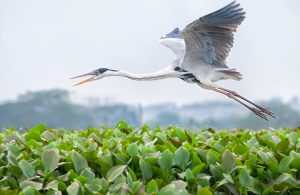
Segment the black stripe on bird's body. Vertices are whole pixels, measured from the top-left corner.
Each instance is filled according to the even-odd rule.
[[[180,78],[181,79],[185,81],[185,82],[192,83],[200,83],[200,81],[191,73],[190,73],[187,71],[178,66],[176,68],[175,66],[175,71],[180,72],[186,72],[186,74],[181,75]]]
[[[179,78],[181,79],[185,81],[185,82],[192,83],[200,83],[200,81],[191,73],[186,73],[188,74],[184,74]]]

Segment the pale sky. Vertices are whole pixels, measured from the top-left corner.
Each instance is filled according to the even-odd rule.
[[[177,79],[142,82],[134,81],[119,77],[113,78],[108,78],[78,87],[71,87],[76,82],[68,78],[102,67],[114,69],[122,69],[139,73],[144,73],[156,71],[166,66],[173,60],[174,56],[169,50],[158,43],[158,38],[170,31],[175,27],[183,28],[191,22],[200,17],[226,5],[231,0],[180,0],[111,0],[107,1],[93,0],[82,1],[78,0],[0,0],[0,101],[14,98],[28,90],[33,91],[45,89],[60,88],[69,90],[78,97],[93,96],[103,98],[112,98],[116,101],[120,102],[148,104],[171,101],[180,104],[184,103],[199,102],[206,100],[227,100],[227,97],[202,89],[196,85],[189,84]],[[251,99],[268,99],[275,96],[288,100],[294,96],[300,97],[300,0],[239,0],[246,13],[246,18],[236,33],[234,47],[228,59],[228,66],[237,68],[245,78],[239,82],[231,80],[218,82],[223,86],[237,91]]]

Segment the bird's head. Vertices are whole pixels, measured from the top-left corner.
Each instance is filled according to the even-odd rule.
[[[173,29],[170,33],[168,33],[160,38],[159,40],[159,44],[160,43],[165,46],[168,47],[171,45],[175,44],[174,43],[183,41],[183,37],[181,32],[179,28],[177,28]]]
[[[84,74],[73,77],[70,79],[74,79],[84,77],[90,76],[89,78],[81,81],[75,84],[74,86],[81,85],[81,84],[93,81],[98,80],[105,77],[110,76],[111,76],[118,70],[114,70],[106,68],[100,68],[98,69],[97,69],[91,72]]]

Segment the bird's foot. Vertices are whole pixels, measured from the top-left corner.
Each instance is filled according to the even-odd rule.
[[[256,107],[262,112],[274,118],[275,118],[275,117],[274,113],[270,111],[270,109],[266,107],[260,106],[248,100],[239,94],[234,91],[225,89],[226,91],[236,97],[242,98],[244,100],[250,103]]]
[[[276,118],[273,112],[271,112],[269,108],[261,106],[257,106],[258,110],[259,109],[266,114],[274,118]]]
[[[268,119],[266,113],[261,110],[254,107],[251,107],[250,109],[253,113],[262,118],[268,121]]]

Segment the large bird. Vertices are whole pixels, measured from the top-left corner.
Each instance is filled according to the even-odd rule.
[[[234,39],[234,33],[245,17],[245,13],[239,4],[234,1],[226,6],[210,14],[204,16],[187,25],[182,31],[177,28],[160,38],[159,42],[165,46],[171,49],[176,56],[176,58],[170,65],[163,69],[154,73],[144,74],[131,73],[123,70],[116,70],[105,68],[100,68],[91,72],[74,77],[71,79],[87,76],[91,77],[76,84],[77,85],[101,79],[110,76],[117,76],[126,77],[130,79],[142,81],[155,80],[169,78],[178,78],[189,83],[194,83],[205,89],[212,90],[225,95],[241,104],[263,119],[268,120],[267,116],[274,117],[274,114],[267,108],[258,105],[242,96],[236,92],[219,86],[215,82],[220,80],[229,79],[233,79],[238,81],[242,79],[242,75],[235,69],[227,67],[226,60],[233,45]]]

